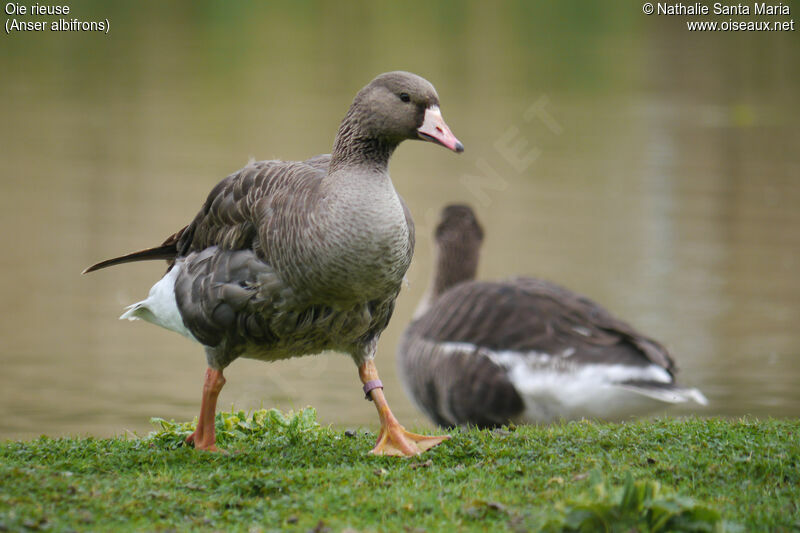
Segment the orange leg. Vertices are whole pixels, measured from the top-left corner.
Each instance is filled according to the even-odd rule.
[[[196,430],[186,439],[186,443],[193,443],[195,448],[199,450],[215,451],[219,451],[215,442],[215,413],[218,396],[226,381],[221,370],[216,370],[209,367],[206,372],[201,405],[201,410]]]
[[[406,431],[399,423],[391,411],[385,397],[382,388],[372,388],[369,393],[377,408],[381,424],[381,427],[376,446],[369,452],[378,455],[409,456],[417,455],[433,447],[450,438],[448,435],[430,437],[416,434]],[[367,385],[368,382],[379,380],[377,370],[372,360],[369,360],[359,367],[359,375],[363,384]]]

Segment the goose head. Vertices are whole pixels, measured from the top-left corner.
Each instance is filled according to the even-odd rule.
[[[361,156],[382,161],[404,140],[421,140],[436,143],[457,153],[464,152],[464,146],[453,134],[443,119],[439,106],[439,98],[432,84],[423,78],[410,72],[396,71],[379,75],[358,92],[339,129],[333,152],[334,161]]]
[[[443,119],[439,106],[439,98],[433,85],[423,78],[412,73],[399,71],[379,75],[357,95],[355,101],[366,109],[370,118],[368,126],[377,135],[399,142],[408,139],[418,139],[438,144],[458,153],[463,152],[464,146],[453,134]]]
[[[462,204],[452,204],[445,207],[442,211],[440,219],[435,231],[435,239],[438,248],[459,249],[467,248],[478,250],[482,242],[484,235],[483,230],[470,206]]]

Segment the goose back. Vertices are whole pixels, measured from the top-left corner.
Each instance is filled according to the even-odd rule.
[[[408,333],[437,342],[467,343],[497,351],[539,352],[550,354],[568,353],[569,360],[577,364],[605,363],[644,366],[655,364],[670,372],[674,370],[674,362],[664,347],[657,342],[640,334],[628,324],[616,318],[598,304],[559,285],[540,279],[520,277],[504,282],[473,281],[458,285],[443,294],[435,303],[436,307],[408,327]]]

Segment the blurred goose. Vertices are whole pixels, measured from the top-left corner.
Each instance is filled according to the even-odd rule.
[[[405,388],[417,405],[437,424],[444,426],[467,425],[491,427],[509,423],[538,423],[585,418],[616,420],[649,412],[663,405],[693,401],[705,406],[707,401],[699,390],[678,387],[674,382],[675,364],[664,347],[616,318],[593,301],[547,281],[522,277],[503,282],[475,281],[483,232],[470,206],[452,205],[445,208],[435,232],[436,258],[433,280],[412,321],[402,336],[398,350],[398,365]]]
[[[356,363],[367,399],[374,400],[382,426],[373,454],[416,455],[449,437],[427,437],[406,432],[390,411],[373,361],[379,336],[387,325],[414,250],[414,228],[409,212],[393,187],[387,168],[391,154],[404,139],[423,139],[460,153],[464,149],[443,120],[436,91],[427,80],[405,71],[381,74],[358,93],[340,125],[331,153],[300,162],[264,161],[252,163],[217,183],[193,221],[156,247],[98,263],[83,273],[130,261],[167,259],[168,272],[154,285],[146,299],[130,306],[121,318],[144,320],[181,334],[204,345],[208,363],[197,430],[186,439],[198,449],[217,451],[214,422],[217,398],[224,384],[223,369],[239,357],[271,361],[332,350],[348,353]]]

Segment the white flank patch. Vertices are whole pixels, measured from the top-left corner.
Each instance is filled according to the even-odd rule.
[[[521,415],[521,421],[532,423],[546,423],[559,420],[571,420],[585,418],[599,418],[607,420],[620,420],[652,411],[664,405],[692,401],[706,406],[707,400],[698,389],[664,389],[621,383],[630,380],[669,384],[673,382],[672,376],[663,368],[657,365],[641,366],[596,363],[590,364],[577,364],[569,358],[576,352],[573,348],[567,348],[559,356],[541,352],[492,351],[469,343],[439,343],[440,353],[449,354],[460,352],[479,352],[507,371],[508,377],[523,399],[526,411]]]
[[[166,274],[150,289],[148,297],[142,301],[128,306],[119,319],[138,320],[143,320],[181,334],[192,340],[199,342],[191,333],[184,324],[177,305],[174,288],[176,279],[182,268],[182,262],[176,262],[172,269]]]

